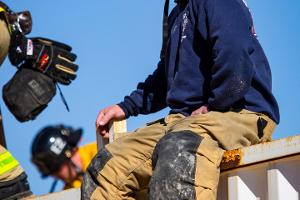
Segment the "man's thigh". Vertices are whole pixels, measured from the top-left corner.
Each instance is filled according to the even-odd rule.
[[[259,143],[260,142],[271,140],[271,137],[275,127],[275,123],[266,116],[262,114],[249,111],[245,110],[241,110],[240,112],[215,112],[213,111],[206,114],[202,114],[188,117],[178,123],[170,128],[167,132],[174,131],[185,130],[189,130],[198,134],[207,134],[211,136],[215,140],[219,143],[220,147],[226,150],[234,149]]]
[[[189,117],[185,117],[175,121],[173,124],[168,124],[167,134],[159,141],[155,148],[153,156],[153,166],[155,167],[152,179],[151,179],[149,188],[150,194],[150,199],[215,199],[219,175],[219,165],[223,155],[224,150],[219,145],[217,141],[215,140],[208,134],[206,129],[199,127],[195,127],[191,124],[199,124],[199,120]],[[169,115],[168,118],[171,122],[174,115]]]
[[[158,156],[156,168],[166,167],[163,171],[174,172],[165,178],[170,179],[173,184],[188,188],[184,191],[190,191],[190,193],[181,193],[197,199],[216,199],[216,195],[219,176],[219,166],[223,155],[224,149],[230,149],[239,148],[243,146],[247,146],[261,142],[264,137],[270,137],[272,130],[272,121],[268,122],[268,118],[261,114],[243,110],[240,112],[213,112],[187,117],[177,121],[174,125],[168,126],[167,135],[160,140],[155,151]],[[162,191],[155,188],[164,188],[163,182],[161,173],[155,173],[151,181],[153,194]],[[164,191],[170,190],[168,196],[175,194],[181,194],[176,187],[168,187]],[[186,166],[190,166],[191,173],[186,173]],[[181,185],[184,183],[191,183],[190,179],[195,181],[191,184]],[[168,144],[172,147],[167,148],[163,144]],[[185,169],[179,165],[183,163]],[[167,178],[169,177],[175,177],[175,179]],[[184,180],[183,182],[177,181],[175,180]],[[167,157],[163,157],[165,153]],[[187,159],[182,155],[186,155]],[[165,159],[168,162],[165,164]],[[168,152],[164,150],[166,148]]]

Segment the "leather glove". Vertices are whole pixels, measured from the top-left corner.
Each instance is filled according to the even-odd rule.
[[[69,85],[76,77],[76,72],[78,69],[78,65],[74,63],[77,56],[71,52],[72,49],[69,45],[48,39],[39,37],[33,38],[27,38],[22,34],[17,33],[12,36],[9,52],[9,59],[12,65],[19,67],[20,65],[37,70],[47,75],[55,81],[65,85]]]

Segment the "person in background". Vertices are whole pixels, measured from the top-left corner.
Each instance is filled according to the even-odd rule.
[[[42,62],[42,58],[38,56],[45,52],[42,51],[41,47],[45,47],[42,49],[52,49],[54,53],[65,51],[61,56],[63,58],[67,55],[71,54],[71,48],[65,50],[63,45],[59,47],[54,45],[54,43],[49,43],[45,44],[45,41],[51,41],[45,38],[43,41],[37,39],[33,40],[24,36],[31,32],[32,25],[31,16],[29,11],[15,12],[10,9],[6,4],[0,1],[0,67],[8,55],[12,65],[20,67],[17,69],[20,70],[23,68],[23,63],[26,63],[26,67],[32,69],[32,73],[37,73],[44,77],[43,73],[49,73],[51,68],[53,67],[53,62],[47,62],[49,63]],[[25,171],[23,169],[19,163],[6,148],[4,133],[2,129],[2,116],[0,110],[0,131],[2,144],[0,146],[0,200],[13,200],[18,199],[32,195]],[[65,73],[72,73],[72,77],[65,82],[67,83],[71,83],[70,79],[74,80],[77,77],[75,71],[69,70],[66,72],[61,71],[60,75],[64,73],[64,77],[70,77]],[[76,55],[72,54],[74,59],[67,60],[62,66],[65,66],[64,69],[70,69],[67,67],[71,65],[73,66],[79,67],[72,62],[76,60]],[[45,63],[45,66],[49,66],[49,70],[43,72],[38,69],[41,66],[40,63]],[[57,54],[48,55],[49,60],[57,60],[59,55]],[[30,49],[33,51],[26,51]],[[54,79],[53,75],[52,79]]]
[[[64,189],[77,188],[81,186],[82,176],[90,162],[97,152],[97,146],[95,142],[78,147],[83,132],[82,129],[74,129],[71,127],[63,125],[57,125],[55,126],[48,126],[42,129],[35,137],[32,143],[31,152],[31,161],[37,168],[42,175],[43,178],[50,176],[54,177],[56,179],[62,180],[65,184]]]

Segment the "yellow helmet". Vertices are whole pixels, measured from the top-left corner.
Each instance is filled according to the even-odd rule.
[[[0,12],[5,12],[5,9],[1,7],[0,8]]]
[[[9,9],[8,6],[1,1],[0,2],[0,12],[6,12],[7,8]]]

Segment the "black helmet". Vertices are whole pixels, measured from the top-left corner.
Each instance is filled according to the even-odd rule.
[[[73,130],[73,128],[60,125],[57,126],[50,126],[46,127],[39,132],[34,139],[32,145],[31,152],[32,156],[31,160],[37,167],[42,174],[42,177],[46,177],[51,174],[55,172],[59,169],[61,165],[72,157],[74,149],[77,145],[81,137],[82,133],[82,129]]]

